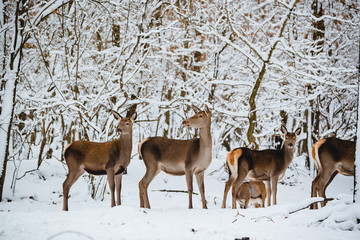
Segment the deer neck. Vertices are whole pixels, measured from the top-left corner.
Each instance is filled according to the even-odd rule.
[[[124,152],[129,152],[131,155],[132,145],[132,132],[131,130],[129,134],[121,134],[119,139],[118,140],[118,144],[120,145],[121,149],[122,149],[126,150],[122,152],[126,153]]]
[[[292,162],[295,150],[295,148],[291,149],[287,148],[284,146],[282,150],[285,162],[286,167]]]
[[[204,150],[205,151],[211,149],[212,145],[212,141],[210,128],[210,124],[204,127],[199,129],[200,143],[200,151]]]

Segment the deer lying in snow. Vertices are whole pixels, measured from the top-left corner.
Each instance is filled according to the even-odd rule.
[[[193,105],[191,105],[196,114],[188,119],[183,121],[183,126],[187,127],[200,128],[199,132],[200,138],[197,138],[189,140],[178,140],[161,137],[151,137],[144,140],[140,143],[138,149],[140,158],[142,158],[146,166],[146,173],[139,183],[140,207],[150,208],[147,189],[150,183],[161,170],[172,175],[185,175],[187,184],[189,201],[188,207],[192,209],[193,177],[195,173],[201,196],[203,208],[207,208],[204,190],[204,173],[211,162],[212,158],[212,143],[210,131],[211,119],[211,113],[208,107],[206,105],[204,111]]]
[[[116,119],[120,121],[117,127],[117,131],[120,135],[119,139],[103,143],[80,140],[69,144],[64,150],[64,155],[69,171],[66,179],[63,184],[63,210],[68,211],[68,196],[70,188],[75,182],[85,171],[91,174],[98,175],[107,175],[111,193],[111,207],[115,206],[114,190],[116,185],[117,201],[117,205],[121,205],[121,195],[120,197],[122,175],[130,162],[132,147],[132,127],[137,115],[135,112],[130,118],[124,118],[120,116],[120,114],[112,110],[112,113]]]
[[[317,170],[317,174],[312,183],[311,197],[316,197],[317,195],[326,199],[325,192],[327,187],[338,173],[348,176],[354,176],[355,147],[355,142],[351,141],[343,140],[333,137],[322,139],[314,143],[312,150],[312,157],[313,157],[315,166]],[[317,209],[317,203],[315,203],[310,207]],[[326,205],[326,201],[320,203],[322,207]]]
[[[236,194],[236,199],[238,202],[240,206],[240,208],[246,209],[248,207],[249,203],[255,201],[259,199],[261,200],[261,204],[256,203],[254,204],[255,208],[259,207],[265,207],[266,190],[265,185],[262,181],[250,181],[248,182],[244,182],[240,187]]]
[[[299,127],[293,134],[288,132],[285,126],[281,126],[281,131],[285,136],[285,140],[282,149],[276,150],[269,149],[260,151],[252,150],[248,148],[238,148],[233,150],[228,153],[226,160],[230,173],[229,180],[226,182],[225,187],[222,208],[226,208],[226,200],[229,189],[232,187],[232,208],[236,209],[236,193],[246,177],[250,180],[259,180],[266,181],[266,187],[268,198],[268,206],[270,206],[270,197],[273,196],[273,204],[276,205],[276,200],[277,184],[278,180],[282,178],[287,168],[293,159],[295,148],[296,139],[301,131]]]

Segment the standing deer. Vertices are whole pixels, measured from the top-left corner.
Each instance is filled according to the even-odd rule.
[[[260,151],[252,150],[248,148],[238,148],[231,151],[227,154],[226,162],[229,168],[230,175],[228,180],[225,185],[224,196],[222,205],[222,209],[226,207],[226,200],[229,189],[232,187],[232,208],[236,209],[236,193],[246,177],[250,180],[259,180],[266,181],[266,187],[268,198],[268,206],[270,206],[270,199],[272,194],[273,200],[273,204],[276,205],[277,181],[282,178],[287,168],[292,161],[295,149],[296,138],[300,133],[301,129],[299,128],[293,133],[288,132],[285,126],[281,126],[281,131],[285,136],[285,140],[282,149],[278,150],[269,149]]]
[[[322,139],[314,143],[312,150],[312,157],[313,157],[315,166],[317,170],[317,174],[312,183],[311,197],[316,197],[317,195],[326,199],[325,191],[327,187],[338,173],[348,176],[354,176],[355,147],[355,142],[351,141],[343,140],[333,137]],[[317,203],[315,203],[310,207],[317,209]],[[326,205],[326,201],[320,203],[322,207]]]
[[[236,200],[239,202],[240,208],[246,209],[251,201],[258,200],[256,199],[261,199],[261,202],[260,207],[265,207],[265,203],[266,193],[265,184],[261,181],[251,181],[247,182],[244,182],[239,188],[237,193],[236,194]],[[254,205],[256,209],[260,205],[257,203]]]
[[[111,207],[115,207],[114,189],[116,185],[117,201],[117,205],[121,205],[121,196],[120,198],[122,174],[129,164],[130,162],[132,147],[132,127],[137,115],[135,112],[130,118],[124,118],[120,116],[120,114],[112,110],[112,113],[116,119],[120,121],[117,127],[117,131],[120,135],[119,139],[103,143],[80,140],[69,144],[64,150],[64,155],[69,171],[66,179],[63,184],[63,210],[68,211],[68,196],[70,188],[85,171],[91,174],[98,175],[107,175],[111,193]]]
[[[199,134],[201,138],[197,138],[189,140],[178,140],[161,137],[151,137],[144,140],[139,144],[138,151],[146,166],[146,172],[139,184],[140,207],[150,208],[147,189],[150,183],[161,170],[172,175],[185,175],[187,184],[189,201],[188,207],[192,209],[193,178],[193,174],[195,174],[200,192],[202,201],[202,207],[206,209],[207,208],[204,190],[204,173],[210,164],[212,159],[212,141],[210,132],[211,120],[211,113],[206,104],[204,112],[192,104],[192,108],[195,112],[195,115],[190,118],[183,121],[183,127],[191,127],[200,129]]]

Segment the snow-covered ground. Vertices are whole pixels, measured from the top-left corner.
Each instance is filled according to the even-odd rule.
[[[222,169],[218,172],[225,160],[226,152],[216,154],[207,172],[205,179],[206,196],[209,210],[202,210],[200,195],[193,195],[194,209],[188,210],[188,197],[186,193],[178,192],[162,192],[157,190],[186,190],[185,177],[171,176],[161,172],[149,186],[149,198],[152,209],[139,209],[138,184],[145,172],[145,165],[135,156],[130,164],[127,175],[123,176],[122,205],[111,209],[109,193],[105,195],[104,201],[91,199],[89,192],[87,174],[81,177],[70,190],[69,212],[62,212],[62,184],[66,175],[66,170],[59,161],[53,159],[44,161],[39,172],[28,173],[25,177],[17,181],[14,195],[10,188],[13,169],[13,164],[9,162],[4,196],[5,200],[0,203],[0,239],[51,239],[55,240],[86,239],[233,239],[247,237],[254,239],[360,239],[360,209],[360,203],[352,204],[352,195],[353,178],[338,175],[327,190],[327,196],[337,198],[319,211],[306,209],[290,213],[307,205],[310,197],[311,178],[298,168],[296,172],[288,169],[283,181],[278,184],[278,205],[266,208],[230,209],[231,200],[230,191],[226,209],[220,209],[223,196],[224,184],[228,177],[227,173]],[[26,170],[35,168],[36,161],[22,161],[19,177]],[[194,192],[198,193],[197,185],[194,181]],[[294,162],[300,164],[301,158],[296,158]]]

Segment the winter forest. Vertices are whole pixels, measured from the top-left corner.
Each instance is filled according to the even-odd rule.
[[[291,234],[298,233],[298,238],[323,239],[360,238],[360,204],[352,202],[354,186],[354,177],[336,176],[328,195],[335,199],[319,210],[297,210],[307,207],[310,200],[311,182],[317,174],[311,151],[314,143],[323,138],[333,136],[345,140],[356,141],[358,98],[360,20],[360,2],[356,0],[226,0],[222,1],[174,0],[112,0],[1,0],[0,23],[0,216],[0,239],[240,239],[246,237],[253,239],[298,239]],[[192,104],[202,109],[207,105],[211,112],[212,163],[205,173],[205,190],[209,210],[202,210],[198,188],[194,178],[194,210],[187,209],[188,199],[180,190],[187,190],[185,177],[176,177],[161,173],[150,185],[149,196],[153,209],[143,211],[139,206],[139,183],[145,172],[144,161],[139,161],[138,144],[148,137],[158,136],[183,140],[199,137],[199,129],[182,128],[182,121],[194,115]],[[227,209],[221,209],[224,187],[229,175],[225,160],[228,152],[235,148],[244,147],[259,150],[280,148],[283,140],[280,126],[286,126],[289,132],[301,129],[295,145],[294,159],[278,184],[278,206],[232,210],[229,196]],[[122,206],[110,208],[110,194],[106,176],[83,175],[70,191],[69,212],[62,212],[62,185],[68,172],[63,153],[67,144],[81,139],[98,142],[110,141],[119,137],[116,129],[118,122],[110,111],[115,109],[123,118],[138,114],[133,126],[131,161],[123,177]],[[37,225],[42,225],[42,232],[35,231]]]

